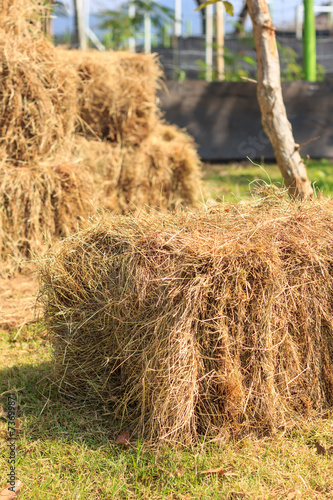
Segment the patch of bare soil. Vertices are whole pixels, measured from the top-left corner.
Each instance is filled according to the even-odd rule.
[[[37,316],[37,312],[35,304],[38,285],[37,284],[37,280],[35,275],[31,273],[26,275],[18,275],[9,279],[7,278],[0,278],[0,329],[8,329],[19,328],[34,322]]]

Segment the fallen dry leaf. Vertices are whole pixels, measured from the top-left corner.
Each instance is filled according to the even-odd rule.
[[[301,497],[301,491],[299,490],[295,490],[287,494],[287,500],[293,500],[300,499]]]
[[[315,443],[314,441],[314,444],[316,448],[317,454],[321,455],[325,455],[326,454],[326,450],[324,446],[320,445],[320,443],[316,441]]]
[[[124,431],[117,437],[116,444],[129,445],[130,443],[129,439],[130,437],[129,433],[128,431]]]
[[[19,494],[21,489],[22,489],[23,484],[20,480],[16,480],[14,486],[12,487],[9,483],[0,493],[0,500],[11,500],[16,499]],[[10,489],[8,488],[11,488],[15,491],[9,490]]]
[[[224,475],[225,473],[223,468],[221,467],[218,468],[210,469],[203,471],[199,472],[202,474],[213,474]],[[229,473],[228,475],[230,475]]]
[[[8,416],[8,412],[3,409],[3,407],[0,407],[0,418],[7,419]]]
[[[333,454],[333,446],[331,446],[327,449],[318,442],[315,442],[314,444],[316,448],[316,450],[319,455],[323,455],[328,454],[330,455]]]
[[[246,498],[247,495],[245,493],[241,492],[230,491],[228,498],[230,500],[235,500],[239,499]]]
[[[17,435],[20,431],[20,422],[18,418],[15,418],[15,432]]]

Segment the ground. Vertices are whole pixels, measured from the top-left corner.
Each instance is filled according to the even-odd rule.
[[[240,163],[232,163],[223,165],[217,164],[206,164],[204,167],[204,183],[207,193],[206,197],[221,200],[236,202],[242,199],[251,197],[251,190],[259,183],[275,183],[281,186],[282,182],[281,174],[277,166],[273,164],[266,164],[262,161],[257,164],[251,164],[249,161]],[[320,191],[329,196],[333,195],[333,160],[321,159],[323,160],[312,160],[308,162],[307,169],[309,178],[314,185],[316,192]]]
[[[211,499],[333,499],[333,461],[330,453],[325,453],[333,444],[333,414],[328,414],[320,421],[308,423],[301,428],[261,439],[250,436],[240,440],[208,444],[203,437],[201,444],[186,449],[176,446],[155,447],[133,441],[128,445],[116,445],[117,429],[109,426],[108,409],[61,398],[51,380],[52,352],[42,323],[34,307],[38,281],[31,271],[10,280],[0,279],[0,430],[2,451],[0,461],[0,491],[7,483],[9,451],[6,442],[8,427],[6,416],[9,393],[18,401],[16,476],[25,484],[19,497],[26,500],[39,499],[92,499],[96,500],[109,499]],[[251,166],[243,165],[207,165],[205,169],[205,193],[211,200],[224,199],[234,202],[249,196],[249,182],[280,182],[280,175],[276,166]],[[329,161],[309,163],[309,176],[328,195],[333,185],[333,168]]]
[[[0,327],[7,330],[10,330],[14,328],[22,328],[27,324],[31,324],[34,320],[36,311],[35,310],[35,296],[37,289],[37,281],[33,272],[29,272],[22,275],[18,275],[12,278],[12,279],[0,278]]]

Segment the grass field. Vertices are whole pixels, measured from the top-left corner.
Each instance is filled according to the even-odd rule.
[[[113,499],[187,499],[261,499],[265,500],[333,499],[333,459],[330,453],[319,454],[317,442],[327,450],[333,445],[333,415],[329,414],[321,421],[307,423],[303,428],[259,440],[252,436],[236,441],[207,443],[203,437],[201,443],[192,448],[166,445],[158,448],[133,441],[125,446],[115,444],[118,429],[109,425],[108,409],[62,399],[50,381],[52,351],[41,323],[19,328],[21,319],[4,327],[0,317],[0,405],[6,412],[9,393],[13,393],[19,404],[17,414],[20,424],[17,434],[16,476],[25,484],[19,497],[25,500],[41,499],[92,500]],[[250,196],[249,183],[260,180],[277,182],[281,180],[277,167],[264,164],[263,168],[242,165],[208,165],[205,171],[205,191],[210,197],[235,201]],[[325,160],[318,162],[312,161],[308,167],[309,177],[328,196],[333,188],[333,164]],[[0,419],[1,450],[0,467],[0,489],[8,483],[7,476],[8,471],[7,422],[3,413]],[[14,295],[15,309],[19,309],[20,287]],[[20,296],[24,301],[28,292],[23,289]]]
[[[222,165],[206,164],[204,171],[205,196],[209,196],[214,199],[235,202],[251,196],[251,189],[257,182],[275,183],[282,186],[282,177],[277,165],[268,164],[254,165],[249,162],[243,163]],[[333,191],[333,160],[321,159],[323,160],[310,160],[307,165],[308,176],[317,191],[321,191],[326,195],[332,195]]]

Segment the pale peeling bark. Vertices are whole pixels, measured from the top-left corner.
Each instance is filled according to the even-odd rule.
[[[277,162],[291,197],[304,199],[313,196],[313,191],[308,178],[305,165],[299,153],[299,146],[295,143],[291,125],[287,117],[285,106],[283,101],[280,74],[280,67],[275,35],[266,0],[246,0],[253,25],[253,30],[257,54],[258,74],[257,96],[261,111],[263,127],[272,144]]]

